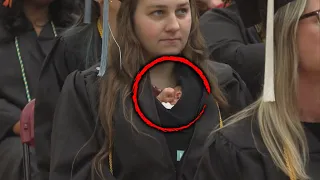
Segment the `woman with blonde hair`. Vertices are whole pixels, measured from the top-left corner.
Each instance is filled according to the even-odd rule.
[[[318,0],[269,0],[269,3],[258,1],[267,6],[266,61],[264,94],[262,98],[243,111],[224,122],[225,127],[212,133],[209,143],[210,145],[201,162],[195,179],[226,180],[298,180],[320,179],[320,77],[320,4]],[[246,0],[243,5],[250,2]],[[245,21],[246,16],[242,16]]]

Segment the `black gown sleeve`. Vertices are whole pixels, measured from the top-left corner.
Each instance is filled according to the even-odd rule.
[[[222,113],[223,119],[224,119],[230,116],[243,109],[249,105],[253,102],[253,100],[252,96],[247,87],[245,82],[241,79],[240,75],[232,68],[228,65],[227,64],[210,61],[207,61],[210,70],[217,78],[219,86],[224,94],[228,102],[228,108],[226,108],[222,109]]]
[[[204,155],[201,160],[196,174],[194,180],[266,180],[269,178],[265,171],[263,167],[263,162],[260,154],[256,149],[248,148],[241,148],[231,142],[222,134],[218,132],[214,135],[213,139],[214,139],[213,143],[209,146],[208,150]]]
[[[51,154],[50,176],[49,180],[70,180],[72,175],[72,180],[91,180],[91,162],[94,156],[97,154],[101,147],[98,137],[99,126],[96,122],[96,118],[92,110],[91,103],[84,78],[79,71],[77,71],[69,75],[62,90],[56,109],[53,122]],[[108,171],[103,171],[108,180],[113,178]]]
[[[222,87],[229,104],[229,109],[224,113],[228,116],[234,114],[242,110],[248,106],[252,103],[253,103],[253,98],[246,84],[235,70],[230,67],[232,74],[233,79],[231,79],[226,83],[222,83],[221,86]]]
[[[239,73],[241,77],[246,83],[250,89],[249,90],[254,93],[262,91],[260,86],[263,75],[264,69],[264,62],[265,46],[263,43],[249,44],[245,38],[246,34],[246,30],[238,15],[235,13],[229,12],[226,10],[214,9],[202,16],[200,20],[200,26],[202,33],[206,40],[207,45],[211,58],[216,61],[228,64]]]
[[[46,59],[41,72],[36,96],[35,115],[35,144],[38,160],[38,164],[41,174],[43,180],[47,180],[49,175],[50,163],[50,146],[52,126],[53,115],[60,92],[66,78],[69,74],[76,70],[85,70],[95,64],[97,58],[93,55],[99,54],[101,48],[99,48],[101,43],[100,36],[95,34],[96,28],[95,24],[82,27],[76,27],[69,35],[68,33],[58,39],[57,40],[52,50]],[[87,55],[89,54],[91,61],[87,61]],[[91,37],[92,33],[93,34],[91,39],[87,37]],[[90,53],[87,49],[91,49]]]
[[[216,135],[215,134],[214,139],[214,140],[208,149],[204,154],[199,164],[199,166],[196,174],[194,180],[240,180],[239,177],[239,169],[237,166],[236,158],[237,160],[237,154],[235,150],[232,150],[228,143],[222,138]]]
[[[54,112],[59,95],[65,79],[72,71],[77,70],[74,68],[77,61],[77,57],[72,52],[67,49],[68,47],[63,39],[58,39],[55,44],[52,50],[45,60],[45,62],[40,74],[38,87],[36,96],[35,115],[35,147],[37,155],[37,161],[41,175],[44,180],[48,179],[48,175],[50,167],[50,144],[52,127],[52,123]]]
[[[21,114],[21,110],[16,106],[12,104],[3,98],[1,96],[0,101],[0,141],[9,135],[14,135],[12,127],[19,121],[20,117],[16,115],[20,115]]]

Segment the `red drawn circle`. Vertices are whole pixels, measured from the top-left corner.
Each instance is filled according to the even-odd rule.
[[[141,110],[138,104],[138,99],[137,97],[138,93],[139,83],[145,73],[151,68],[155,66],[155,65],[165,61],[177,62],[182,63],[189,66],[190,67],[199,75],[202,80],[208,94],[210,94],[211,90],[210,85],[206,77],[200,68],[199,68],[186,58],[175,56],[163,56],[156,59],[145,66],[143,68],[136,76],[133,85],[132,89],[133,93],[132,98],[134,105],[135,110],[141,119],[149,126],[164,132],[176,132],[181,131],[188,128],[193,125],[196,121],[200,119],[204,112],[206,107],[206,105],[203,106],[202,109],[196,118],[186,125],[181,126],[179,127],[169,128],[165,128],[155,124],[148,119]]]

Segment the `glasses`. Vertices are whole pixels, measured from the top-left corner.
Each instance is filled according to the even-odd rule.
[[[319,24],[320,24],[320,10],[316,10],[318,11],[315,11],[305,14],[300,17],[300,21],[301,20],[314,16],[316,16]]]

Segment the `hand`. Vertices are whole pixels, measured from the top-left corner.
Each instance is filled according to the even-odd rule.
[[[182,94],[181,89],[181,87],[177,86],[179,87],[171,88],[166,88],[161,91],[161,92],[157,97],[157,98],[160,102],[169,103],[172,105],[175,105],[179,99],[180,99]]]
[[[13,131],[16,135],[20,135],[20,121],[18,121],[13,127]]]

